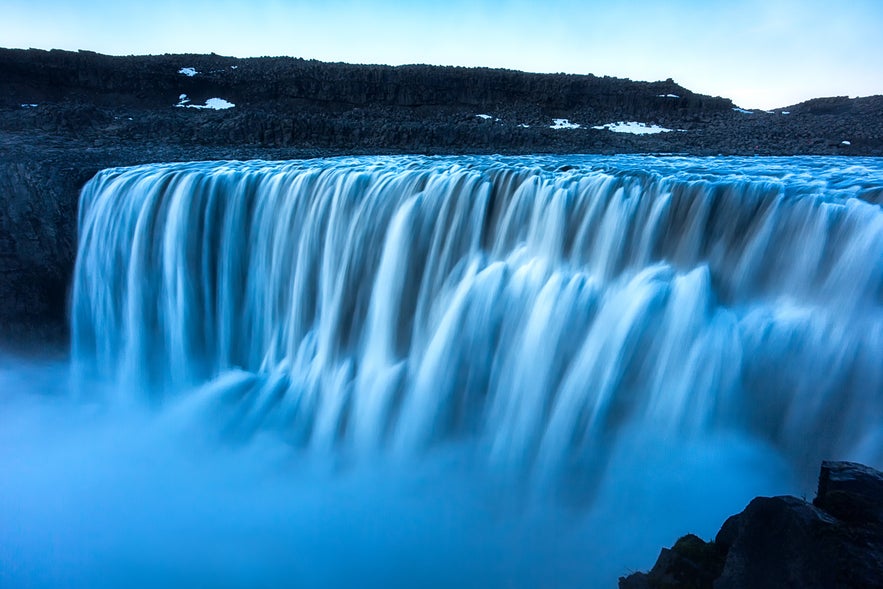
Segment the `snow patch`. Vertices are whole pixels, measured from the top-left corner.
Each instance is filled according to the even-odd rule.
[[[198,71],[194,68],[190,67],[184,67],[179,70],[178,73],[189,77],[193,77],[197,75]]]
[[[527,124],[520,124],[519,127],[524,128],[528,128],[531,126]]]
[[[37,104],[28,103],[26,104],[21,104],[21,108],[35,108],[39,105]]]
[[[235,65],[231,65],[230,68],[236,70],[234,69],[238,69],[238,66]]]
[[[476,117],[486,120],[492,119],[493,118],[491,115],[485,114],[477,114]]]
[[[750,110],[743,109],[741,108],[735,107],[731,110],[744,114],[754,114],[754,112]]]
[[[567,119],[557,118],[559,119],[553,119],[553,125],[550,126],[550,128],[555,129],[576,129],[580,128],[581,124],[572,123]]]
[[[191,108],[203,108],[215,110],[224,110],[229,109],[235,107],[235,104],[221,98],[211,98],[206,101],[205,105],[190,105]]]
[[[654,134],[666,132],[671,132],[674,130],[655,125],[649,125],[639,122],[617,122],[593,127],[591,128],[601,130],[606,129],[613,132],[622,133],[627,133],[641,135]]]
[[[852,142],[845,140],[841,142],[841,145],[848,146],[850,146]]]
[[[222,98],[211,98],[207,100],[204,105],[187,104],[190,100],[185,93],[179,96],[179,102],[173,106],[199,109],[222,110],[232,108],[236,105]]]
[[[784,115],[789,115],[791,114],[790,111],[782,111],[781,114]]]
[[[679,95],[671,94],[660,94],[656,96],[658,97],[669,98],[677,99],[681,97]]]

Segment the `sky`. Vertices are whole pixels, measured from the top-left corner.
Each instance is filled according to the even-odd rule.
[[[121,0],[1,0],[0,47],[88,50],[117,55],[177,53],[214,53],[238,57],[282,55],[350,63],[425,64],[497,67],[529,71],[605,75],[652,81],[671,78],[692,91],[731,98],[744,108],[775,108],[822,96],[864,96],[883,93],[883,0],[665,0],[546,0],[541,2],[522,0],[327,0],[319,3],[302,0],[155,0],[147,3]]]

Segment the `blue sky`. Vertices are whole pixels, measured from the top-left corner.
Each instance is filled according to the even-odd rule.
[[[152,2],[41,0],[3,0],[0,46],[75,49],[86,49],[113,54],[209,52],[235,56],[287,55],[333,61],[398,64],[415,63],[500,67],[539,72],[590,73],[653,81],[670,77],[693,91],[729,97],[742,107],[770,109],[818,96],[883,94],[883,0],[822,1],[818,0],[661,0],[547,0],[539,3],[522,0],[371,1],[227,0],[156,0]]]

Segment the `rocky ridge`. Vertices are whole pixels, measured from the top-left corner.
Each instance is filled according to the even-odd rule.
[[[44,143],[70,139],[91,147],[113,147],[128,143],[205,147],[325,149],[361,153],[382,150],[415,153],[590,153],[655,152],[752,155],[839,154],[883,155],[883,97],[818,99],[772,111],[744,111],[727,99],[696,94],[672,81],[642,82],[588,75],[537,74],[495,69],[428,66],[364,66],[286,58],[231,58],[214,55],[179,55],[115,57],[95,53],[0,49],[0,128],[5,136],[21,134]],[[593,128],[621,121],[637,121],[673,131],[639,136]],[[196,107],[216,97],[236,106],[222,111]],[[556,118],[579,124],[580,128],[552,128]]]

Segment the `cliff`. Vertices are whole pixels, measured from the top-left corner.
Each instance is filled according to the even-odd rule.
[[[672,81],[642,82],[588,75],[534,74],[506,70],[426,66],[361,66],[286,58],[237,59],[213,55],[175,55],[114,57],[85,52],[0,49],[0,197],[4,200],[0,222],[0,343],[19,345],[25,340],[60,343],[66,340],[66,301],[76,248],[77,197],[84,182],[101,168],[150,162],[210,159],[284,159],[350,154],[418,153],[435,154],[484,153],[623,153],[883,155],[883,97],[820,99],[769,112],[742,112],[728,99],[695,94]],[[641,135],[618,133],[599,127],[622,121],[655,125],[672,131]],[[233,106],[222,110],[204,108],[213,97]],[[554,125],[557,118],[579,126]]]

